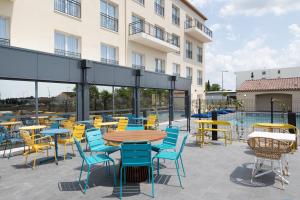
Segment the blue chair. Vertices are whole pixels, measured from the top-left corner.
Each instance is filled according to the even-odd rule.
[[[82,164],[80,172],[79,180],[79,184],[80,184],[82,172],[84,167],[84,164],[85,162],[88,168],[88,172],[87,177],[85,183],[84,189],[84,193],[86,193],[86,189],[87,187],[90,174],[91,168],[94,165],[102,163],[111,162],[113,163],[114,169],[114,187],[116,183],[116,174],[115,163],[113,159],[112,159],[108,156],[104,154],[100,154],[88,156],[85,155],[80,145],[80,142],[76,139],[74,137],[74,140],[80,155],[83,160],[82,159]]]
[[[126,130],[130,131],[135,130],[145,130],[144,126],[142,125],[144,124],[128,124],[126,128]]]
[[[153,170],[153,166],[151,156],[151,143],[144,141],[146,142],[140,141],[142,142],[126,142],[121,144],[121,158],[120,179],[120,199],[122,199],[122,187],[123,169],[124,171],[124,182],[126,185],[126,167],[139,167],[144,166],[148,167],[148,182],[150,182],[150,175],[151,173],[152,185],[152,196],[154,199],[154,183]]]
[[[1,139],[0,140],[0,144],[6,143],[5,144],[5,146],[3,156],[4,158],[7,148],[7,146],[10,150],[8,157],[8,160],[11,156],[12,146],[15,144],[19,143],[23,143],[24,145],[24,153],[25,151],[25,147],[24,140],[19,136],[19,132],[14,131],[11,133],[9,133],[7,129],[3,126],[0,126],[0,135]]]
[[[91,154],[94,152],[101,152],[109,154],[113,153],[121,149],[120,148],[120,147],[115,146],[111,146],[105,145],[105,141],[103,140],[101,130],[96,128],[91,128],[93,129],[87,129],[85,132],[87,141]]]
[[[52,123],[50,127],[50,129],[59,129],[59,123],[55,122],[56,123]]]
[[[176,126],[170,126],[172,127],[167,127],[165,131],[167,134],[166,138],[164,138],[162,143],[161,144],[153,145],[152,148],[153,151],[158,152],[165,150],[170,150],[168,149],[175,150],[176,148],[176,146],[179,134],[180,128]]]
[[[156,154],[153,158],[153,160],[156,159],[158,160],[157,165],[157,173],[159,176],[159,159],[171,160],[175,161],[176,168],[178,177],[180,184],[181,187],[183,188],[181,181],[179,170],[179,166],[178,162],[179,158],[181,162],[181,165],[183,172],[185,178],[185,170],[184,168],[182,159],[181,154],[186,143],[186,142],[188,135],[189,134],[186,134],[183,139],[179,152],[174,152],[162,151]]]

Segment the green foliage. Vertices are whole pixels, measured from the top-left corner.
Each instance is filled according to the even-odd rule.
[[[211,91],[211,87],[209,79],[208,82],[205,83],[205,91]]]
[[[212,89],[209,91],[220,91],[220,87],[221,88],[219,84],[213,83],[215,84],[212,84],[210,88]]]

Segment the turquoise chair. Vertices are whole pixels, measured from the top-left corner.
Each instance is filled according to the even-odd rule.
[[[168,126],[165,131],[167,134],[166,138],[164,138],[162,143],[160,144],[153,145],[152,148],[153,151],[158,152],[165,150],[170,150],[168,149],[174,150],[176,149],[176,145],[177,143],[178,137],[180,130],[180,128],[176,126]]]
[[[142,125],[138,124],[128,124],[126,128],[126,130],[130,131],[135,130],[145,130],[144,126],[141,124]]]
[[[8,160],[11,156],[13,145],[18,144],[16,143],[23,144],[24,146],[24,153],[25,151],[25,147],[24,140],[19,136],[19,132],[14,131],[10,133],[4,126],[0,126],[0,144],[1,146],[4,142],[5,144],[3,156],[4,158],[7,148],[9,149],[9,153],[8,158]]]
[[[184,176],[185,178],[185,170],[183,164],[182,157],[181,159],[181,154],[186,143],[186,142],[188,135],[189,134],[186,134],[183,139],[179,152],[176,152],[162,151],[158,153],[154,156],[152,160],[156,159],[158,160],[157,165],[158,163],[157,169],[157,173],[159,176],[159,159],[171,160],[175,161],[176,168],[178,177],[180,184],[181,187],[183,188],[181,181],[179,170],[179,166],[178,161],[179,159],[181,162],[181,164]]]
[[[116,183],[116,174],[115,163],[113,159],[112,159],[108,156],[104,154],[100,154],[88,156],[85,155],[80,145],[80,142],[76,139],[74,137],[74,140],[80,155],[83,160],[82,159],[82,164],[80,172],[79,180],[79,184],[80,184],[82,172],[84,167],[84,164],[85,162],[88,168],[88,172],[87,177],[85,183],[84,189],[84,193],[86,193],[86,189],[87,187],[91,169],[92,166],[98,164],[102,163],[111,162],[113,163],[114,171],[114,187]]]
[[[87,129],[85,132],[87,141],[91,154],[94,152],[101,152],[109,154],[113,153],[121,149],[120,148],[120,147],[115,146],[111,146],[105,145],[105,141],[103,140],[101,130],[96,128],[90,128],[92,129]]]
[[[50,129],[59,129],[59,123],[57,122],[53,123],[52,123],[50,127]]]
[[[151,173],[152,185],[152,196],[154,199],[154,183],[153,170],[153,166],[151,156],[151,143],[150,143],[146,141],[143,141],[139,142],[126,142],[121,144],[121,158],[120,179],[120,199],[122,199],[122,186],[123,170],[124,172],[124,182],[126,185],[126,167],[139,167],[144,166],[148,167],[148,182],[150,182],[150,175]]]

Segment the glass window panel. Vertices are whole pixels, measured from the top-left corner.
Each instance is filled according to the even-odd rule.
[[[9,26],[8,19],[0,16],[0,38],[8,39],[9,37]]]
[[[113,91],[111,86],[104,86],[90,85],[90,109],[91,113],[95,114],[108,113],[112,113],[113,105]]]
[[[114,105],[115,111],[116,114],[132,113],[133,111],[133,89],[129,87],[115,87],[114,90],[114,99],[115,107]]]

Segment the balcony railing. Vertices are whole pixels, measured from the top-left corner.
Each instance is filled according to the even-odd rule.
[[[101,26],[105,28],[109,29],[113,31],[118,32],[118,19],[108,15],[104,13],[100,13],[101,17]]]
[[[2,38],[0,38],[0,45],[5,46],[10,46],[10,39]]]
[[[179,77],[180,77],[180,73],[178,72],[173,72],[173,75]]]
[[[155,71],[157,73],[165,73],[165,69],[160,69],[156,68]]]
[[[199,29],[212,38],[213,36],[213,34],[211,30],[203,24],[200,22],[196,20],[188,20],[186,21],[185,22],[185,26],[184,24],[185,29],[187,29],[195,27]]]
[[[157,3],[154,4],[155,9],[155,13],[161,16],[164,16],[164,7],[161,5]]]
[[[141,69],[145,70],[145,66],[144,65],[140,65],[132,64],[132,67],[135,69]]]
[[[173,24],[180,25],[180,17],[177,16],[173,14],[172,16],[172,20]]]
[[[129,35],[132,35],[140,33],[144,33],[159,39],[175,46],[180,47],[180,40],[179,36],[177,41],[177,39],[175,40],[173,35],[165,31],[158,28],[154,25],[142,20],[138,21],[136,21],[129,24]]]
[[[76,52],[67,51],[59,49],[55,49],[55,54],[66,56],[71,57],[77,58],[81,58],[81,54]]]
[[[80,1],[76,0],[55,0],[54,9],[60,12],[62,12],[75,17],[80,18],[81,18],[81,5]]]
[[[109,64],[118,65],[119,63],[119,61],[105,58],[101,58],[101,62]]]

